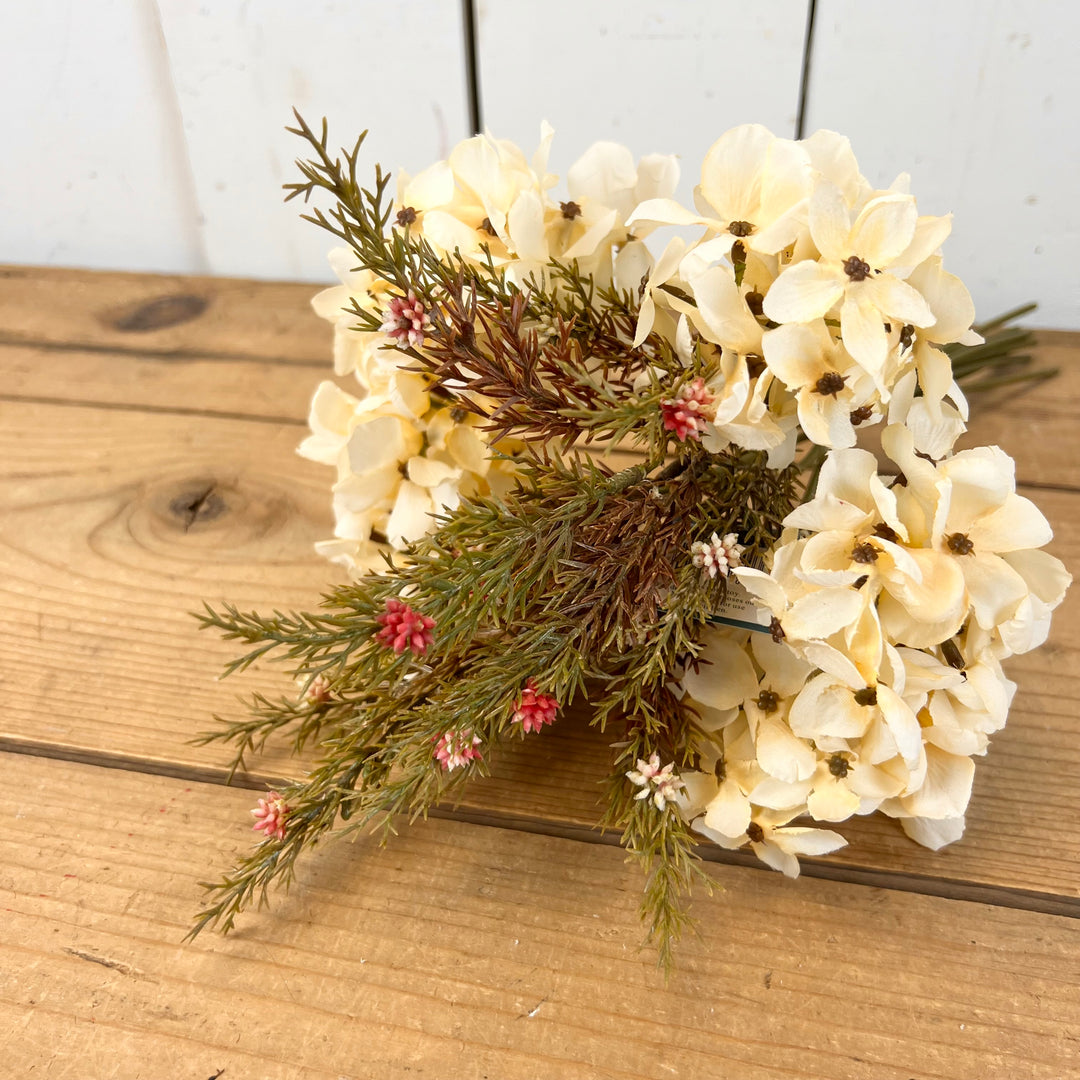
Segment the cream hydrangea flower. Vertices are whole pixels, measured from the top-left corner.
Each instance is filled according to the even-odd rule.
[[[749,124],[728,131],[709,149],[702,166],[701,183],[695,192],[699,213],[690,212],[673,200],[661,198],[647,200],[637,207],[627,224],[701,225],[715,235],[709,242],[708,256],[714,259],[728,254],[737,241],[745,250],[773,254],[793,243],[802,225],[806,202],[811,190],[811,168],[806,151],[795,142],[778,138],[761,125]]]
[[[808,780],[814,774],[816,755],[811,742],[797,735],[792,729],[789,719],[791,705],[805,684],[813,668],[782,643],[775,643],[765,635],[755,632],[750,635],[750,650],[762,672],[756,693],[742,703],[755,749],[756,761],[763,772],[782,783],[796,785]]]
[[[799,816],[800,811],[757,810],[744,833],[734,837],[727,836],[712,829],[701,819],[694,820],[691,827],[723,847],[730,849],[738,849],[749,843],[754,853],[763,863],[793,879],[800,875],[799,855],[816,856],[827,854],[846,846],[847,841],[837,833],[830,830],[788,825],[792,820]]]
[[[354,304],[363,311],[376,315],[380,313],[391,291],[389,284],[378,277],[370,270],[357,267],[357,255],[346,246],[332,249],[329,255],[330,264],[342,283],[320,291],[311,301],[314,312],[334,325],[333,357],[335,375],[355,374],[364,390],[371,390],[376,382],[372,369],[377,366],[376,355],[388,341],[381,332],[358,329],[358,319],[353,310]]]
[[[897,795],[907,787],[908,773],[897,757],[878,766],[861,757],[856,751],[849,749],[834,751],[819,758],[812,780],[812,789],[807,799],[807,812],[817,821],[841,822],[855,815],[865,815],[877,810],[886,799]]]
[[[934,323],[928,328],[900,327],[898,331],[898,345],[907,332],[920,386],[931,420],[940,420],[940,403],[947,396],[952,398],[962,419],[967,420],[967,402],[953,378],[951,361],[939,346],[956,342],[968,345],[979,344],[983,339],[971,329],[976,312],[970,294],[959,278],[945,271],[940,256],[932,256],[914,268],[906,281],[926,300],[934,317]]]
[[[399,370],[388,378],[388,391],[358,399],[328,381],[320,385],[313,400],[309,422],[312,433],[298,448],[302,456],[337,468],[337,480],[332,488],[336,538],[321,542],[317,550],[357,575],[382,565],[381,544],[401,550],[434,528],[436,515],[456,508],[463,494],[502,492],[512,484],[513,463],[505,459],[493,460],[480,418],[470,414],[458,415],[450,407],[432,408],[424,376]]]
[[[665,305],[681,313],[680,330],[689,321],[705,344],[719,346],[719,358],[706,387],[713,401],[701,445],[717,453],[733,443],[746,449],[769,451],[769,467],[782,468],[794,458],[797,421],[795,402],[774,379],[761,357],[762,327],[748,305],[747,297],[755,288],[755,279],[769,276],[759,260],[749,258],[743,286],[737,285],[731,270],[722,265],[704,268],[691,254],[683,258],[680,271],[689,270],[691,275],[685,282],[680,281],[680,291],[691,290],[694,302],[664,291]]]
[[[1025,623],[1038,604],[1045,616],[1062,597],[1070,579],[1057,559],[1034,550],[1046,545],[1054,535],[1044,516],[1030,500],[1016,493],[1014,461],[996,446],[964,450],[935,464],[916,454],[912,433],[897,424],[885,430],[882,445],[904,472],[905,482],[898,495],[898,509],[910,522],[911,543],[921,545],[920,559],[934,558],[938,565],[950,562],[965,584],[964,618],[969,607],[976,624],[985,631],[997,634],[1016,617]],[[918,647],[937,644],[922,631],[927,621],[910,599],[894,593],[895,604],[885,597],[881,606],[882,623],[893,638]],[[1020,632],[1016,644],[1026,644]],[[1041,591],[1033,595],[1032,583]]]
[[[819,260],[797,262],[783,271],[764,300],[764,313],[779,323],[810,323],[839,307],[842,340],[849,354],[872,375],[881,374],[888,354],[888,336],[884,325],[892,321],[924,328],[933,325],[935,318],[925,298],[904,280],[915,263],[903,261],[911,258],[919,221],[914,198],[899,194],[879,196],[867,203],[854,219],[840,190],[826,181],[815,188],[809,204],[809,229],[820,255]]]
[[[653,154],[645,156],[635,165],[630,149],[616,143],[600,141],[594,144],[567,170],[567,188],[570,199],[579,202],[590,200],[614,210],[620,223],[626,223],[637,205],[650,199],[670,197],[678,185],[680,170],[678,160],[674,155]],[[638,237],[646,235],[646,229],[638,228],[635,232]]]
[[[675,802],[686,822],[702,817],[704,825],[719,834],[734,837],[744,834],[751,821],[752,809],[748,793],[753,789],[753,746],[744,723],[729,725],[701,745],[695,769],[682,772],[684,788]]]
[[[762,336],[764,358],[771,372],[796,394],[799,422],[808,439],[819,445],[839,448],[854,447],[857,438],[855,429],[857,425],[879,420],[880,416],[869,403],[876,400],[877,392],[873,378],[852,359],[840,342],[834,340],[822,319],[808,324],[788,324],[769,331]]]

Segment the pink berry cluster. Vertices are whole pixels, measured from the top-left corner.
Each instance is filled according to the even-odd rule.
[[[414,292],[410,291],[406,297],[393,297],[384,312],[384,320],[380,328],[382,332],[400,343],[406,343],[412,346],[418,346],[422,344],[428,324],[424,306],[416,297]]]
[[[559,704],[553,696],[538,692],[536,679],[530,677],[515,706],[512,722],[521,723],[524,733],[539,732],[544,726],[554,723]]]
[[[478,747],[482,740],[469,728],[448,730],[436,739],[435,757],[446,772],[466,765],[470,761],[483,759]]]
[[[378,641],[400,655],[408,648],[416,655],[423,655],[433,641],[432,631],[437,623],[430,617],[421,615],[404,602],[397,599],[387,599],[385,612],[378,617],[377,622],[383,627],[375,635]]]
[[[700,440],[702,430],[712,414],[710,408],[713,403],[713,396],[706,387],[703,379],[699,377],[682,387],[675,398],[662,400],[661,405],[665,430],[672,431],[681,443],[689,439]]]
[[[271,791],[266,798],[259,799],[257,808],[250,812],[256,820],[252,830],[265,832],[265,837],[283,840],[286,834],[286,819],[291,810],[279,793]]]

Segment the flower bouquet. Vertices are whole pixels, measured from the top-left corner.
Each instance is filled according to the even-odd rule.
[[[298,855],[332,832],[393,828],[397,814],[421,815],[487,770],[504,740],[540,737],[570,701],[584,702],[612,749],[600,820],[646,868],[642,916],[664,963],[686,920],[684,898],[700,872],[697,845],[748,848],[767,865],[796,877],[800,855],[821,856],[846,844],[836,825],[876,811],[897,819],[911,839],[935,849],[962,836],[975,762],[1005,720],[1014,691],[1001,660],[1039,646],[1070,579],[1060,561],[1040,550],[1053,535],[1041,511],[1015,490],[1013,461],[998,447],[953,448],[966,427],[969,392],[1017,377],[1008,335],[976,333],[970,293],[940,257],[952,220],[919,214],[905,177],[878,191],[861,175],[847,139],[825,130],[796,143],[749,124],[722,135],[706,155],[692,209],[674,200],[678,162],[599,142],[570,168],[562,195],[547,167],[550,128],[530,161],[515,145],[478,135],[420,174],[360,186],[357,146],[338,155],[298,116],[310,153],[287,197],[329,194],[334,205],[309,217],[341,243],[330,258],[342,282],[314,298],[315,310],[335,324],[334,370],[352,389],[327,380],[315,394],[302,455],[333,468],[334,536],[317,547],[351,574],[313,613],[262,615],[207,607],[200,621],[249,647],[229,671],[271,655],[287,663],[300,688],[294,697],[254,700],[251,717],[202,736],[236,744],[234,766],[283,728],[319,752],[310,775],[258,800],[253,851],[211,889],[193,932],[213,923],[229,930],[238,912],[276,878],[289,882]]]

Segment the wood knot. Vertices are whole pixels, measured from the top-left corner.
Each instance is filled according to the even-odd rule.
[[[209,300],[205,297],[192,294],[176,294],[164,296],[135,305],[131,305],[105,313],[101,318],[103,323],[121,332],[145,332],[172,327],[199,317],[209,305]]]
[[[182,523],[184,532],[189,531],[195,524],[213,521],[220,517],[227,511],[228,507],[224,499],[217,491],[213,482],[205,482],[191,487],[169,503],[169,513]]]

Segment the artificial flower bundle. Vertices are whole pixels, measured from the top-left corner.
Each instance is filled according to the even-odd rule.
[[[692,209],[677,202],[678,162],[599,142],[570,168],[564,193],[547,169],[550,128],[530,161],[513,144],[478,135],[417,176],[359,186],[356,149],[336,158],[302,120],[298,131],[316,151],[289,197],[329,191],[337,206],[311,217],[342,242],[330,258],[343,283],[316,296],[315,310],[335,324],[334,374],[315,395],[303,455],[332,467],[335,534],[318,548],[351,573],[319,612],[271,616],[208,609],[202,622],[252,646],[234,669],[277,650],[299,679],[299,697],[255,700],[252,718],[208,735],[237,743],[236,763],[278,729],[321,750],[311,775],[259,801],[254,852],[217,886],[197,925],[231,924],[237,912],[327,832],[391,826],[397,813],[421,814],[489,766],[504,739],[541,737],[570,701],[584,702],[613,747],[602,825],[616,829],[648,873],[642,913],[665,962],[685,918],[680,900],[698,875],[695,846],[703,837],[797,876],[799,855],[820,856],[846,844],[835,824],[880,810],[933,849],[960,838],[977,757],[1004,722],[1015,690],[1000,662],[1040,645],[1071,578],[1043,548],[1053,535],[1040,510],[1016,492],[1013,462],[999,447],[954,449],[969,416],[965,385],[987,386],[987,362],[967,288],[941,262],[951,218],[920,216],[904,176],[883,192],[862,177],[846,138],[825,130],[796,143],[749,124],[722,135],[705,157]]]

